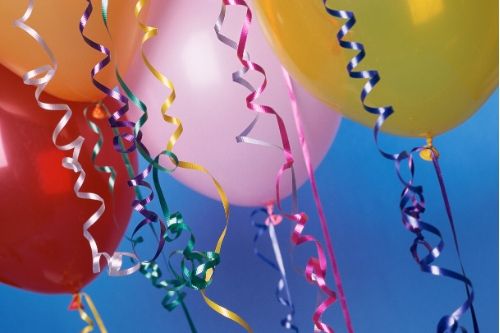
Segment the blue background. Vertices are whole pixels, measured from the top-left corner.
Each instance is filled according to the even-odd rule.
[[[441,316],[448,313],[464,300],[463,285],[453,280],[436,277],[420,272],[408,250],[413,237],[401,224],[398,206],[401,186],[396,177],[392,164],[380,156],[374,146],[371,130],[344,119],[332,148],[317,171],[317,177],[329,221],[349,305],[357,332],[435,332],[435,325]],[[498,90],[478,113],[466,123],[434,140],[442,155],[441,161],[458,229],[465,267],[475,286],[477,312],[482,332],[498,332],[498,202],[498,150]],[[255,231],[249,222],[250,209],[233,207],[229,232],[222,253],[223,260],[207,293],[215,300],[242,315],[257,332],[285,332],[278,323],[286,311],[273,298],[278,275],[254,256],[252,239]],[[161,308],[162,291],[154,288],[139,274],[124,278],[111,278],[103,274],[85,289],[93,298],[110,332],[190,332],[180,308],[170,313]],[[66,310],[71,298],[67,295],[41,295],[0,285],[0,332],[79,332],[83,325],[77,314]],[[165,176],[164,183],[171,194],[168,199],[172,209],[180,210],[197,235],[198,249],[212,249],[223,224],[222,210],[219,203],[196,194],[170,178]],[[291,289],[297,311],[296,322],[303,332],[312,332],[311,315],[317,299],[317,290],[303,279],[302,267],[313,250],[309,245],[292,250],[289,240],[290,223],[285,222],[277,228],[288,270]],[[447,244],[438,264],[457,269],[457,260],[432,164],[420,161],[417,166],[417,182],[424,185],[428,209],[423,218],[442,229]],[[241,328],[211,311],[205,304],[198,293],[190,292],[186,302],[200,332],[244,332]],[[301,209],[312,216],[306,231],[321,237],[310,190],[307,184],[299,192]],[[346,332],[338,303],[326,312],[326,320],[339,332]],[[391,149],[410,148],[421,141],[384,136],[381,144]],[[261,247],[270,254],[269,238],[263,237]],[[471,329],[470,319],[468,315],[463,323]],[[128,250],[129,244],[124,242],[120,248]],[[134,217],[131,226],[138,220]]]

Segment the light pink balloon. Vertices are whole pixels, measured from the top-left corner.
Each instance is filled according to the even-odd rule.
[[[159,28],[159,35],[145,44],[145,52],[153,65],[173,82],[177,97],[168,113],[182,120],[184,131],[173,151],[181,160],[195,162],[207,168],[223,187],[231,203],[236,205],[253,206],[261,205],[275,200],[275,181],[277,173],[284,160],[282,152],[272,148],[236,142],[235,138],[255,118],[255,112],[247,110],[245,99],[249,91],[232,80],[231,73],[242,67],[236,56],[236,51],[217,40],[213,27],[220,10],[220,2],[205,0],[164,0],[151,3],[149,24]],[[297,136],[286,85],[279,62],[267,44],[258,22],[254,20],[249,34],[248,49],[252,60],[263,66],[267,73],[268,85],[264,94],[258,101],[272,106],[285,121],[295,160],[295,169],[298,185],[302,185],[308,178]],[[132,67],[127,81],[136,95],[148,105],[149,120],[143,128],[144,142],[153,156],[165,149],[167,142],[175,127],[166,123],[162,118],[160,107],[169,92],[163,85],[152,76],[138,57]],[[316,168],[332,144],[341,117],[295,84],[299,107],[304,122],[305,134],[309,144],[312,161]],[[202,173],[179,168],[171,175],[179,181],[202,194],[218,199],[218,195],[210,178]],[[282,146],[275,117],[262,113],[251,137]],[[228,8],[223,31],[234,39],[238,38],[244,16],[244,9]],[[290,173],[283,176],[281,192],[283,198],[291,194]],[[256,88],[262,80],[262,76],[249,72],[246,76]]]

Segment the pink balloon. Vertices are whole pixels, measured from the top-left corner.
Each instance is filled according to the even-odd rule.
[[[249,92],[246,88],[232,81],[231,73],[242,67],[236,56],[236,51],[217,40],[213,27],[220,10],[220,2],[205,0],[165,0],[151,3],[149,24],[159,28],[159,35],[145,44],[145,52],[152,64],[173,82],[177,97],[168,113],[182,120],[184,132],[172,151],[182,160],[194,162],[205,166],[221,184],[226,192],[231,203],[236,205],[251,206],[261,205],[275,200],[275,182],[277,173],[284,160],[283,153],[277,149],[244,143],[237,143],[234,138],[251,123],[257,113],[247,109],[245,99]],[[259,102],[272,106],[285,121],[294,156],[297,184],[301,185],[308,179],[297,135],[287,90],[280,64],[267,43],[257,21],[254,20],[249,34],[248,49],[252,60],[263,66],[267,73],[268,85]],[[153,77],[138,56],[128,76],[128,82],[136,95],[148,105],[149,119],[144,127],[144,142],[152,154],[157,154],[166,148],[166,144],[175,127],[166,123],[162,117],[160,108],[169,91]],[[309,144],[312,162],[316,168],[330,147],[339,125],[341,117],[295,84],[299,107],[304,124],[305,134]],[[202,173],[179,168],[171,175],[179,181],[202,194],[218,199],[218,195],[210,178]],[[250,136],[281,146],[280,136],[275,117],[263,113]],[[244,10],[229,8],[222,31],[237,40],[244,16]],[[283,198],[291,194],[290,173],[283,176],[280,192]],[[250,72],[245,76],[256,88],[263,79],[260,75]]]

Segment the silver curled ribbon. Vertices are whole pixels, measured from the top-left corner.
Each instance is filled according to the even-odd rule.
[[[280,247],[275,229],[275,225],[281,223],[283,217],[280,215],[273,214],[273,206],[269,205],[267,209],[261,208],[253,211],[251,215],[251,224],[258,230],[253,239],[254,245],[254,252],[257,257],[280,274],[280,278],[277,285],[275,295],[277,300],[283,307],[288,308],[288,312],[284,318],[280,322],[285,329],[298,333],[300,329],[294,324],[295,308],[292,299],[288,281]],[[258,241],[267,231],[273,248],[274,260],[264,255],[258,248]],[[255,218],[257,214],[265,214],[266,218],[264,223],[257,222]]]
[[[123,261],[123,257],[129,257],[133,260],[137,261],[136,255],[129,252],[115,252],[111,255],[105,252],[100,252],[96,242],[89,230],[99,219],[105,213],[105,201],[98,193],[89,192],[80,191],[86,177],[86,173],[79,161],[79,157],[84,140],[83,136],[79,136],[68,144],[58,144],[57,140],[60,134],[68,123],[72,115],[72,109],[66,104],[57,104],[44,102],[39,99],[41,95],[56,73],[58,66],[55,56],[42,37],[31,27],[26,24],[32,13],[34,6],[34,0],[29,0],[28,6],[22,17],[14,22],[14,25],[24,31],[34,39],[43,49],[50,59],[51,64],[41,66],[29,71],[23,75],[23,80],[26,85],[31,85],[36,87],[35,94],[35,98],[40,108],[49,111],[65,111],[65,113],[56,126],[52,135],[52,142],[60,151],[73,151],[72,157],[65,157],[62,161],[62,166],[79,174],[73,188],[75,194],[79,199],[98,201],[100,204],[99,208],[87,219],[83,226],[83,235],[87,240],[91,249],[93,273],[99,273],[101,269],[100,264],[100,258],[104,257],[106,260],[110,276],[120,276],[129,275],[140,269],[140,264],[138,263],[131,267],[122,270]]]

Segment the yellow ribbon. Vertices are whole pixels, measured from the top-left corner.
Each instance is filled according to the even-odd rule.
[[[216,303],[206,296],[206,294],[204,290],[202,290],[201,293],[205,302],[206,302],[208,306],[221,315],[237,323],[244,328],[247,332],[252,333],[253,331],[252,329],[246,321],[237,314],[220,305]]]
[[[182,122],[177,118],[169,115],[168,112],[176,97],[174,85],[170,80],[156,69],[149,61],[144,52],[144,43],[158,34],[158,28],[149,26],[140,21],[139,16],[143,8],[148,0],[137,0],[135,8],[135,15],[139,25],[144,33],[141,45],[141,53],[142,59],[145,65],[155,78],[170,90],[170,94],[161,105],[161,111],[164,121],[177,127],[168,140],[166,150],[172,151],[176,143],[182,134],[183,130]],[[195,163],[179,160],[178,167],[185,169],[201,172],[210,177],[217,191],[224,210],[225,218],[225,223],[224,228],[219,237],[214,252],[220,253],[224,239],[226,235],[229,222],[229,203],[225,192],[220,184],[204,166]],[[247,332],[252,333],[253,331],[247,322],[235,313],[227,309],[208,298],[204,290],[201,293],[204,300],[211,309],[223,316],[235,322],[244,328]],[[210,280],[213,274],[213,269],[208,269],[206,276],[206,281]]]
[[[71,306],[78,310],[81,320],[85,322],[88,325],[82,329],[80,333],[88,333],[94,331],[94,321],[92,318],[94,318],[101,333],[109,333],[105,327],[101,317],[90,296],[85,293],[78,293],[80,294],[75,294],[72,302]],[[92,317],[85,311],[84,306],[81,299],[84,299],[88,306],[92,315]]]

